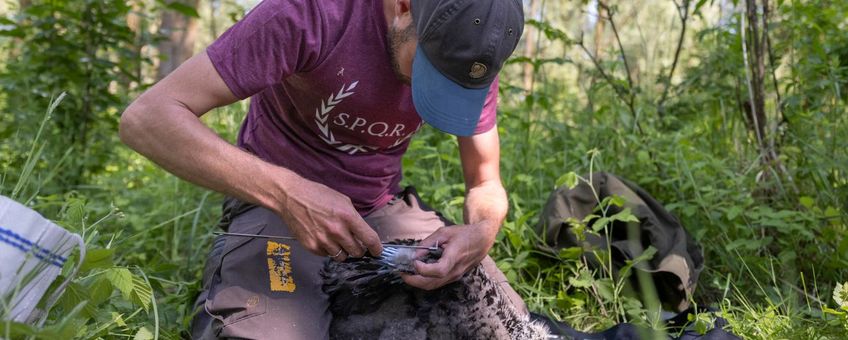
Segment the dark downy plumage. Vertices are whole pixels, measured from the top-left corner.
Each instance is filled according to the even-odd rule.
[[[467,273],[458,281],[433,291],[426,291],[406,285],[401,279],[397,272],[410,270],[411,252],[400,251],[389,258],[378,259],[366,257],[341,263],[330,260],[322,271],[324,282],[323,290],[330,298],[333,317],[330,333],[332,339],[548,339],[548,330],[543,324],[530,321],[528,316],[517,312],[500,286],[490,279],[480,264]],[[438,259],[431,253],[424,261],[429,263]],[[401,240],[398,244],[415,244],[414,240]]]

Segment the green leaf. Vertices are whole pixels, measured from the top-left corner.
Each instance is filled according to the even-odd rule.
[[[111,297],[113,291],[113,287],[108,278],[103,275],[99,275],[94,281],[88,288],[88,291],[91,304],[96,306],[107,300]]]
[[[86,253],[85,260],[84,260],[80,270],[81,273],[85,273],[93,269],[98,269],[109,268],[114,266],[113,261],[114,249],[89,249]]]
[[[507,261],[498,261],[497,264],[498,269],[502,271],[503,272],[507,272],[511,270],[512,270],[512,263]]]
[[[525,21],[527,25],[535,27],[545,34],[546,37],[551,40],[559,40],[565,43],[570,44],[572,40],[568,36],[565,32],[559,29],[554,27],[545,21],[541,21],[533,19],[529,19]]]
[[[137,332],[134,337],[133,339],[136,340],[150,340],[154,339],[154,336],[152,332],[145,327],[141,327]]]
[[[514,268],[518,269],[523,267],[526,265],[525,261],[529,255],[529,251],[522,251],[522,252],[518,254],[515,258],[513,262],[514,264]]]
[[[578,259],[583,253],[583,249],[579,247],[567,247],[569,248],[564,248],[560,249],[559,254],[558,253],[560,259]]]
[[[567,309],[575,307],[579,308],[585,305],[585,301],[586,295],[578,292],[575,292],[570,295],[563,291],[559,291],[556,298],[557,302],[557,306],[563,309]]]
[[[834,207],[830,206],[826,208],[824,215],[828,218],[838,217],[840,214],[840,210]]]
[[[65,215],[64,221],[67,225],[72,226],[82,226],[85,216],[85,204],[84,200],[77,198],[69,198],[68,204]]]
[[[595,214],[587,214],[589,215],[585,216],[581,222],[584,224],[588,224],[589,223],[593,220],[600,217],[599,215]]]
[[[132,302],[143,307],[146,312],[149,308],[152,300],[153,291],[152,293],[152,287],[141,277],[135,274],[132,278],[133,288],[131,296],[132,298]]]
[[[632,260],[634,263],[638,263],[646,261],[648,261],[654,257],[657,252],[656,248],[652,246],[647,247],[642,253]]]
[[[632,213],[630,209],[631,208],[625,208],[620,212],[610,217],[610,220],[614,221],[627,222],[639,223],[640,222],[638,218],[634,215]]]
[[[556,181],[556,187],[560,187],[566,185],[570,189],[575,188],[578,184],[579,179],[578,175],[574,172],[569,172],[559,177]]]
[[[119,268],[112,268],[104,272],[105,276],[113,286],[121,292],[125,300],[130,300],[134,288],[133,277],[132,273],[126,268]]]
[[[534,216],[534,212],[532,210],[531,212],[527,212],[525,213],[516,220],[514,225],[517,231],[518,230],[524,230],[522,229],[527,227],[524,225],[526,225],[529,219],[533,216]]]
[[[709,315],[705,313],[699,313],[693,317],[694,325],[694,329],[698,334],[703,335],[707,333],[712,327],[713,321]]]
[[[87,289],[78,283],[76,282],[71,282],[66,288],[58,302],[58,304],[63,310],[68,311],[72,310],[81,304],[85,303],[81,311],[85,317],[90,317],[95,315],[94,306],[88,302],[90,299]]]
[[[507,237],[509,240],[511,245],[516,249],[521,249],[523,244],[523,241],[521,237],[516,233],[507,231]]]
[[[568,224],[571,228],[572,232],[574,233],[575,237],[578,241],[585,241],[585,236],[586,224],[572,217],[568,217],[564,222]]]
[[[115,324],[116,324],[121,327],[126,327],[127,325],[124,319],[122,314],[115,312],[111,312],[112,319],[114,320]]]
[[[641,301],[633,297],[625,296],[620,296],[620,300],[624,309],[627,314],[633,318],[640,318],[641,315],[643,315],[644,311],[643,305]]]
[[[799,203],[803,206],[808,209],[811,209],[815,204],[815,200],[812,198],[808,196],[803,196],[799,198]]]
[[[596,281],[596,286],[598,290],[598,295],[605,301],[610,302],[615,300],[615,296],[614,283],[611,278],[604,278]]]
[[[609,206],[623,207],[626,202],[626,200],[622,197],[618,195],[611,195],[610,198],[609,203],[608,201]]]
[[[573,286],[579,288],[586,288],[591,286],[594,281],[594,279],[589,272],[585,270],[581,270],[578,276],[569,278],[569,283]]]
[[[509,270],[506,274],[507,280],[510,282],[516,282],[518,277],[518,275],[516,271],[514,270]]]
[[[610,219],[606,217],[602,217],[598,219],[592,224],[592,230],[596,232],[600,232],[599,231],[604,229],[609,223]]]
[[[729,220],[733,220],[743,212],[743,208],[738,206],[734,206],[732,207],[731,207],[726,210],[727,218]]]
[[[637,152],[637,160],[641,163],[649,164],[650,161],[651,163],[650,155],[649,153],[643,150],[641,150]]]

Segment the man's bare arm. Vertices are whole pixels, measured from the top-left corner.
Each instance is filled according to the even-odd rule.
[[[282,217],[305,247],[317,254],[334,254],[341,248],[351,255],[360,256],[364,253],[361,242],[375,255],[381,251],[379,239],[353,208],[349,198],[325,186],[305,179],[287,169],[266,162],[226,142],[200,121],[198,117],[216,107],[232,103],[237,100],[214,68],[206,52],[193,57],[164,79],[145,92],[127,108],[121,118],[120,135],[123,142],[172,173],[188,181],[216,191],[267,207]]]
[[[464,207],[464,218],[466,224],[477,226],[491,234],[492,243],[503,222],[508,210],[508,202],[506,192],[501,183],[500,170],[500,155],[499,138],[496,126],[488,132],[477,136],[467,137],[459,137],[459,146],[466,186],[466,199]]]
[[[264,176],[279,176],[276,169],[231,145],[219,137],[197,118],[213,108],[238,101],[211,65],[208,56],[203,53],[188,60],[175,71],[140,96],[126,110],[121,117],[120,135],[123,142],[140,153],[146,156],[170,172],[193,183],[267,207],[275,205],[283,193],[271,191],[272,187],[261,185]],[[238,178],[232,174],[251,173],[257,175]]]
[[[508,206],[506,193],[501,183],[499,169],[500,156],[498,131],[496,127],[485,133],[469,137],[458,137],[460,153],[467,191],[464,213],[465,225],[454,226],[438,230],[421,243],[426,246],[442,245],[444,249],[443,256],[438,262],[431,264],[416,262],[415,267],[418,274],[403,276],[406,283],[424,289],[434,289],[457,280],[472,267],[480,263],[494,244],[495,238],[506,215]]]

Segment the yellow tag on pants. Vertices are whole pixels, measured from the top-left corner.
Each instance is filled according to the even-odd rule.
[[[267,241],[267,259],[271,291],[280,292],[294,292],[296,288],[292,275],[291,256],[290,246],[285,244],[279,243],[272,241]]]

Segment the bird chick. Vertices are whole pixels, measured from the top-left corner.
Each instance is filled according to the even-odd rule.
[[[330,339],[547,339],[548,329],[543,324],[531,321],[528,316],[518,313],[500,286],[490,278],[481,265],[474,267],[458,281],[431,291],[423,290],[404,284],[398,272],[413,272],[412,263],[416,260],[427,262],[436,262],[441,252],[430,252],[421,259],[415,259],[415,249],[393,247],[384,244],[384,254],[378,258],[365,257],[343,262],[328,261],[321,273],[324,281],[323,290],[329,295],[333,317],[330,332]],[[414,240],[398,240],[398,244],[416,244]]]

